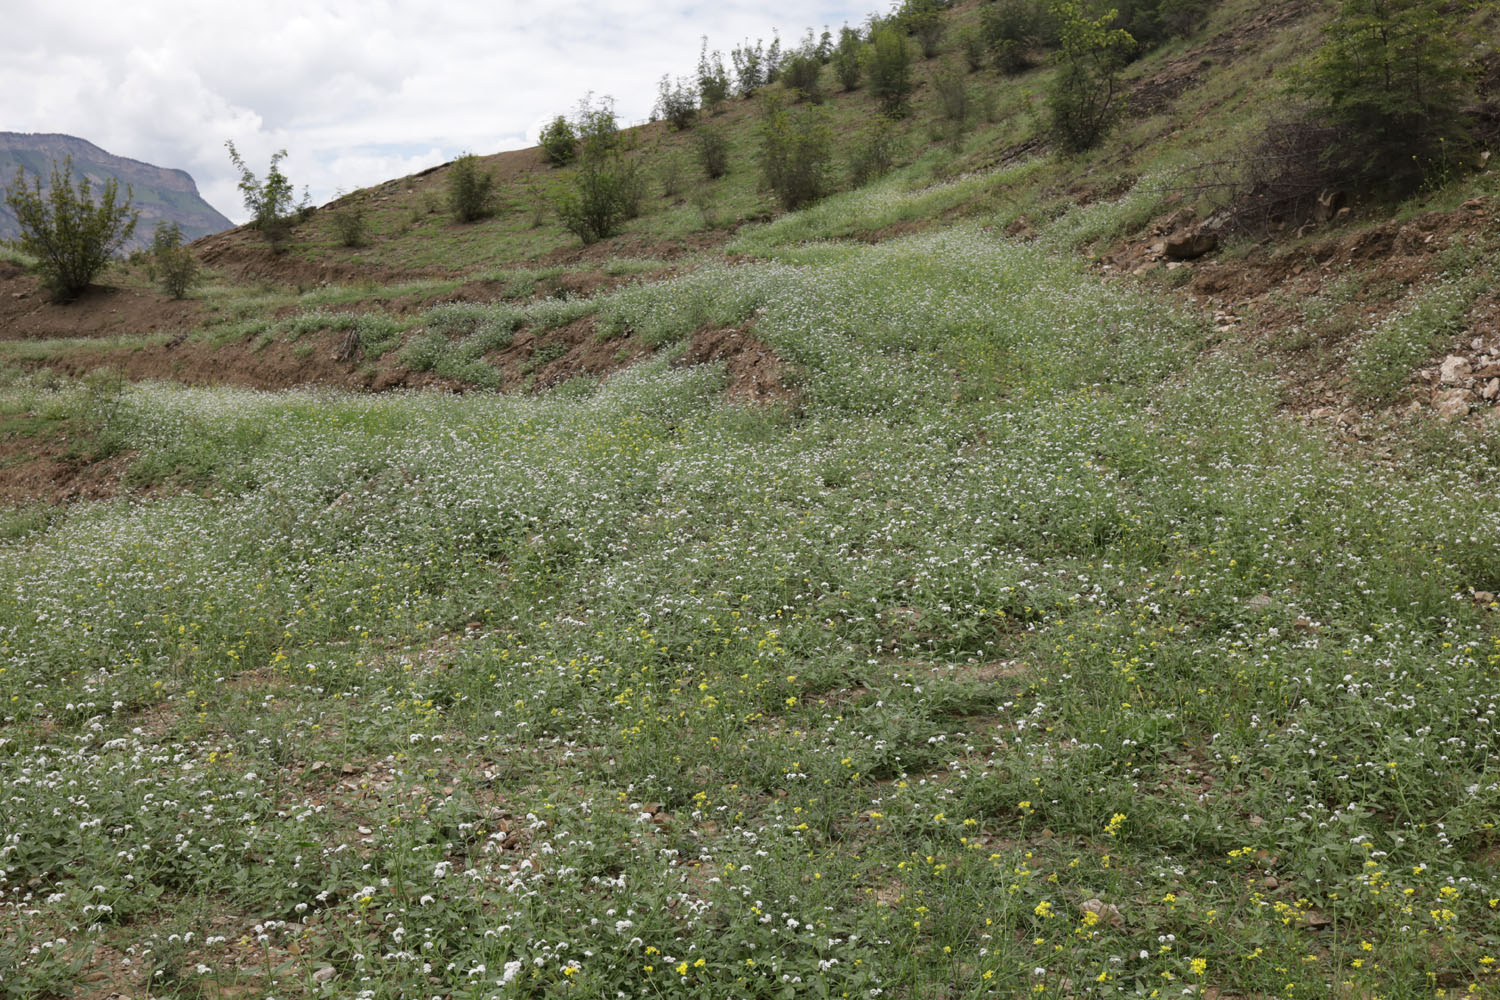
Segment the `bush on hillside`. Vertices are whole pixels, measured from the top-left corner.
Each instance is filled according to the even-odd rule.
[[[288,155],[284,149],[273,153],[264,180],[258,179],[240,157],[233,142],[228,140],[225,145],[240,176],[238,186],[241,191],[244,205],[251,215],[250,226],[260,232],[272,251],[278,253],[282,252],[290,238],[292,228],[298,218],[311,211],[306,195],[300,205],[294,202],[295,191],[290,181],[280,169],[279,164]]]
[[[695,132],[695,155],[707,178],[711,180],[720,178],[726,174],[729,168],[729,145],[727,135],[722,128],[706,123]]]
[[[683,78],[678,78],[674,83],[668,75],[663,75],[659,83],[659,92],[654,114],[665,121],[674,130],[681,131],[690,127],[697,117],[699,104],[699,94],[691,82]]]
[[[539,142],[550,164],[555,167],[565,166],[573,161],[577,154],[578,138],[573,126],[565,116],[559,114],[541,130]]]
[[[697,70],[697,83],[702,109],[711,114],[717,114],[730,95],[731,83],[720,52],[715,51],[711,56],[707,49],[707,40],[705,36],[703,43]]]
[[[958,61],[950,58],[941,62],[931,73],[932,83],[938,99],[943,118],[961,129],[969,122],[972,115],[973,103],[966,71]]]
[[[1030,68],[1036,64],[1036,51],[1044,42],[1049,14],[1037,0],[998,0],[982,8],[980,33],[984,43],[989,50],[995,65],[1002,73],[1013,75]]]
[[[971,28],[962,33],[959,40],[959,48],[964,58],[970,72],[977,72],[983,67],[985,58],[985,46],[983,37],[978,31]]]
[[[165,293],[176,299],[182,299],[198,280],[199,272],[197,262],[192,253],[184,244],[178,223],[162,220],[155,227],[150,255],[148,259],[148,272]]]
[[[819,104],[824,99],[819,85],[823,65],[814,47],[808,47],[795,52],[786,62],[782,73],[783,82],[787,89],[797,95],[797,100],[805,99]]]
[[[946,26],[941,13],[949,4],[944,0],[904,0],[892,19],[895,26],[916,38],[925,59],[936,57]]]
[[[739,96],[749,98],[768,82],[765,63],[765,53],[761,42],[758,40],[752,48],[748,42],[731,50],[731,61],[733,66]]]
[[[776,92],[768,92],[763,108],[762,143],[762,168],[765,181],[785,210],[791,211],[816,201],[829,192],[832,148],[832,133],[822,109],[806,108],[795,111],[787,109]]]
[[[865,43],[856,29],[844,26],[841,30],[837,46],[833,50],[830,60],[835,75],[845,91],[852,91],[859,86],[864,71],[865,61]]]
[[[912,89],[911,56],[903,36],[895,28],[885,27],[876,33],[869,61],[868,72],[870,90],[888,115],[901,117],[906,114]]]
[[[1443,161],[1466,150],[1473,136],[1462,109],[1474,91],[1464,58],[1470,42],[1441,0],[1341,0],[1311,65],[1297,79],[1294,90],[1309,102],[1314,120],[1330,129],[1331,142],[1322,157],[1351,186],[1397,194],[1408,193],[1439,170]]]
[[[69,301],[81,293],[132,235],[140,213],[132,209],[130,190],[122,202],[119,198],[118,182],[111,178],[102,187],[96,202],[88,176],[81,176],[75,189],[72,178],[72,161],[70,155],[63,160],[61,172],[53,160],[48,189],[44,194],[39,177],[34,177],[28,188],[25,170],[18,167],[14,184],[5,189],[5,201],[15,215],[21,235],[13,243],[18,250],[34,259],[44,287],[56,301]]]
[[[493,214],[494,188],[494,177],[492,171],[480,169],[478,157],[471,153],[466,153],[452,163],[447,173],[447,187],[448,205],[456,220],[462,223],[469,223]]]
[[[848,171],[850,183],[858,188],[888,173],[903,154],[903,145],[893,119],[879,115],[856,139],[848,157]]]
[[[362,200],[350,198],[346,200],[330,212],[332,228],[341,245],[350,248],[364,247],[368,241],[368,223],[366,207]]]
[[[1060,68],[1048,98],[1049,127],[1053,139],[1065,153],[1085,152],[1099,143],[1112,127],[1119,113],[1118,74],[1136,47],[1134,39],[1124,30],[1112,26],[1116,12],[1111,11],[1097,18],[1090,17],[1079,0],[1056,0],[1053,9],[1058,14],[1061,37]]]

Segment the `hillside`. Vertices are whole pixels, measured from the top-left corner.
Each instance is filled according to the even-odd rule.
[[[18,168],[41,179],[45,187],[54,161],[61,163],[67,155],[73,158],[75,176],[86,176],[96,185],[111,179],[130,189],[134,207],[140,210],[140,221],[128,248],[147,246],[158,221],[177,222],[186,238],[192,240],[232,228],[232,223],[200,197],[192,177],[184,171],[154,166],[140,161],[113,155],[82,139],[67,135],[0,132],[0,186],[13,184]],[[0,240],[14,239],[18,234],[15,217],[8,207],[0,202]]]
[[[47,304],[21,259],[0,259],[0,815],[0,992],[29,997],[703,998],[1494,997],[1500,989],[1500,292],[1500,177],[1482,154],[1402,197],[1318,189],[1305,211],[1228,224],[1265,193],[1236,172],[1287,103],[1282,68],[1303,64],[1327,32],[1326,9],[1221,0],[1123,69],[1121,119],[1095,149],[1065,154],[1042,124],[1059,69],[1045,52],[968,69],[966,36],[996,4],[945,5],[931,58],[914,23],[910,113],[882,126],[869,79],[847,91],[821,66],[822,104],[765,88],[828,135],[831,190],[787,212],[761,180],[764,104],[736,97],[679,131],[660,121],[618,133],[607,164],[633,166],[647,183],[618,233],[584,244],[555,207],[587,172],[528,148],[478,158],[495,179],[492,213],[463,224],[449,208],[456,163],[359,191],[298,219],[283,253],[244,227],[193,244],[206,279],[182,301],[165,298],[139,264],[120,264],[76,304]],[[1495,121],[1495,59],[1476,48],[1472,120]],[[857,179],[847,159],[882,136],[890,169]],[[725,140],[729,172],[709,179],[696,153],[712,131]],[[961,68],[970,113],[948,117],[942,73]]]

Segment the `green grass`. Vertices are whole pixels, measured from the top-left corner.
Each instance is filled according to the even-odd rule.
[[[1229,357],[1194,363],[1203,328],[1158,298],[1100,282],[1073,261],[963,228],[873,246],[828,242],[781,248],[778,262],[722,267],[607,294],[587,307],[665,339],[701,320],[742,318],[797,371],[798,408],[726,405],[719,371],[644,363],[584,393],[363,396],[138,386],[123,396],[118,422],[138,482],[177,485],[158,500],[74,506],[52,520],[18,512],[0,544],[5,840],[0,959],[22,995],[70,992],[96,944],[134,957],[108,974],[166,997],[256,991],[287,996],[338,994],[782,996],[787,990],[870,996],[1068,995],[1082,982],[1128,995],[1187,984],[1235,995],[1327,996],[1332,982],[1357,995],[1428,996],[1430,980],[1487,985],[1495,953],[1496,663],[1495,617],[1465,595],[1500,584],[1493,469],[1471,464],[1407,475],[1345,455],[1276,411],[1277,386]],[[508,327],[532,308],[443,306],[421,320],[427,335],[455,344]]]
[[[1500,607],[1475,596],[1500,590],[1497,450],[1430,424],[1394,429],[1417,462],[1349,448],[1284,413],[1270,369],[1162,290],[1101,280],[1076,255],[1139,231],[1172,197],[1160,181],[1194,147],[1230,148],[1267,100],[1271,55],[1296,50],[1301,24],[1184,91],[1176,113],[1128,123],[1116,144],[1075,160],[1003,157],[1030,133],[1045,70],[1002,92],[999,116],[954,147],[920,149],[932,95],[919,91],[909,160],[884,180],[773,220],[754,168],[754,107],[737,101],[724,115],[735,153],[729,177],[653,201],[616,241],[577,256],[552,219],[532,228],[518,180],[506,212],[466,227],[429,208],[439,178],[411,179],[371,212],[374,241],[357,259],[448,276],[311,289],[207,287],[202,340],[313,343],[317,334],[357,332],[366,364],[392,363],[491,389],[494,351],[591,316],[600,338],[630,334],[662,350],[625,371],[532,394],[257,392],[14,376],[0,392],[0,438],[96,427],[131,460],[118,499],[0,514],[0,997],[73,996],[105,983],[127,996],[590,997],[1414,997],[1494,995],[1499,981]],[[1303,304],[1308,336],[1358,335],[1352,378],[1381,400],[1448,336],[1480,288],[1483,245],[1439,250],[1448,277],[1371,330],[1339,327],[1356,302],[1396,294],[1355,275]],[[725,366],[676,367],[671,348],[705,327],[743,327],[779,358],[787,399],[758,407],[727,401]],[[723,254],[683,255],[708,224],[694,197],[707,191],[714,221],[738,227]],[[585,297],[547,294],[572,274],[638,279]],[[312,219],[293,254],[351,260]],[[0,342],[6,358],[34,361],[72,349],[61,342]],[[864,93],[829,105],[846,136],[870,111]],[[495,302],[446,301],[466,282],[496,282]],[[1209,33],[1258,11],[1234,0],[1217,8]],[[661,136],[637,156],[676,155],[689,136]],[[534,374],[563,348],[544,340],[522,367]],[[1027,244],[998,235],[1024,215],[1038,234]],[[1185,51],[1178,46],[1131,70],[1145,77]]]

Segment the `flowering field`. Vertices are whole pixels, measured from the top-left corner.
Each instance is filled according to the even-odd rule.
[[[705,323],[746,324],[790,366],[794,404],[750,407],[725,403],[720,369],[670,367],[666,352],[600,384],[573,382],[543,396],[261,394],[151,385],[128,389],[111,418],[139,482],[176,484],[140,498],[5,515],[0,556],[0,997],[317,997],[1411,997],[1500,995],[1500,612],[1473,597],[1500,584],[1496,470],[1464,455],[1400,468],[1355,455],[1277,413],[1277,385],[1164,301],[1098,282],[1074,262],[962,228],[893,242],[772,247],[771,258],[615,291],[589,303],[603,330],[630,328],[667,344]],[[82,390],[21,386],[27,407],[84,407]]]

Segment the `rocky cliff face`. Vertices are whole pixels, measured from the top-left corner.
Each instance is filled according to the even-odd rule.
[[[186,239],[192,240],[233,227],[231,222],[200,197],[193,179],[186,171],[165,168],[108,153],[88,141],[68,135],[0,132],[0,186],[13,185],[18,167],[41,178],[45,188],[54,159],[58,163],[71,154],[75,178],[86,175],[95,186],[113,178],[124,188],[130,187],[134,207],[140,210],[140,218],[130,247],[147,245],[158,221],[178,222]],[[15,218],[6,205],[0,201],[0,239],[10,239],[19,234]]]

